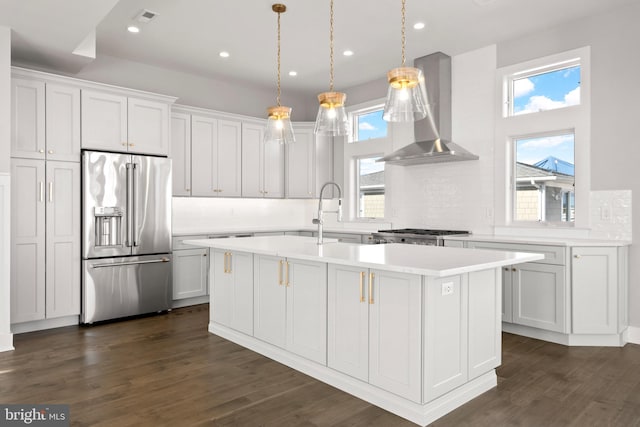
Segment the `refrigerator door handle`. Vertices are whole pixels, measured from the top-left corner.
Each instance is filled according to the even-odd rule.
[[[137,183],[138,163],[132,163],[132,178],[133,176],[132,185],[132,204],[133,208],[132,217],[132,226],[133,246],[135,247],[139,246],[139,235],[137,227],[137,222],[136,218],[137,214],[137,195],[136,193]]]
[[[131,248],[133,239],[132,236],[133,206],[132,175],[133,177],[132,168],[133,163],[126,163],[126,241],[125,245]]]
[[[136,261],[117,263],[113,263],[91,264],[90,267],[92,268],[96,268],[113,267],[131,265],[145,264],[160,263],[165,263],[171,260],[168,258],[164,257],[156,260]]]

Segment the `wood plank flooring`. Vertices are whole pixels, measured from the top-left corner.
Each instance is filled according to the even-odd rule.
[[[175,310],[169,314],[89,327],[69,327],[14,336],[16,351],[0,353],[0,403],[61,403],[70,405],[72,426],[342,426],[415,426],[410,422],[207,332],[208,304]],[[629,344],[623,348],[571,348],[508,334],[503,334],[503,364],[498,370],[498,386],[437,421],[433,426],[640,426],[640,346]]]

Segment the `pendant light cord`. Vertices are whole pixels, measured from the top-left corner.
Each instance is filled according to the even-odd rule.
[[[406,41],[405,30],[405,15],[406,11],[405,8],[406,0],[402,0],[401,16],[402,16],[401,34],[402,52],[402,67],[405,67],[405,45]]]
[[[330,0],[330,84],[329,86],[330,92],[334,92],[334,0]]]
[[[277,25],[277,107],[281,106],[281,100],[280,102],[281,94],[281,47],[280,22],[281,14],[282,13],[278,12]]]

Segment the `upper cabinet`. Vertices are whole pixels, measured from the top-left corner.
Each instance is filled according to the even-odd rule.
[[[12,82],[12,114],[11,157],[41,159],[80,162],[80,89],[55,83],[46,83],[41,80],[17,78],[13,77]]]
[[[171,135],[170,156],[172,160],[172,169],[173,191],[173,196],[187,196],[191,195],[191,117],[189,114],[174,112],[171,116]]]
[[[196,196],[223,197],[239,197],[241,193],[241,121],[227,120],[204,116],[191,115],[192,182],[191,195]]]
[[[264,123],[243,122],[242,127],[242,197],[249,197],[280,198],[284,197],[284,146],[276,142],[264,143]]]
[[[117,94],[88,90],[82,90],[82,148],[115,151],[127,151],[147,154],[168,155],[169,149],[169,103],[160,101],[143,99]]]
[[[294,124],[295,142],[286,146],[287,151],[286,186],[286,194],[288,198],[311,198],[314,196],[315,154],[315,143],[313,129],[313,124]]]

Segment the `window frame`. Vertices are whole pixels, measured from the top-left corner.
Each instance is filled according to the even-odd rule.
[[[385,213],[382,217],[372,217],[360,216],[361,204],[360,189],[361,191],[360,180],[361,176],[360,171],[360,161],[364,159],[369,159],[380,158],[384,155],[375,155],[370,155],[360,156],[354,157],[355,167],[355,187],[356,191],[355,204],[355,219],[361,221],[369,221],[384,220],[386,213],[386,208]],[[386,181],[383,185],[383,193],[386,201]],[[386,163],[384,169],[386,172]]]
[[[516,64],[498,68],[496,72],[496,134],[494,150],[496,168],[494,173],[495,191],[494,205],[496,233],[509,233],[512,228],[530,228],[537,231],[549,226],[567,230],[588,229],[590,212],[589,208],[590,176],[590,80],[591,75],[590,46],[580,48]],[[572,129],[574,136],[575,193],[575,222],[529,221],[517,221],[514,216],[515,208],[515,149],[514,140],[534,136],[549,134],[559,134]],[[558,64],[570,64],[578,58],[581,70],[580,87],[580,104],[528,114],[508,115],[510,108],[510,93],[514,76],[520,78],[525,75],[539,74],[541,70],[547,70],[563,68]]]
[[[365,104],[366,106],[356,109],[348,109],[348,118],[352,127],[348,142],[349,143],[366,143],[367,141],[383,139],[389,138],[390,127],[389,123],[385,121],[387,128],[386,136],[378,138],[373,138],[361,140],[356,137],[359,136],[359,124],[357,118],[360,116],[375,112],[384,110],[384,99],[382,102],[378,101],[369,102]]]

